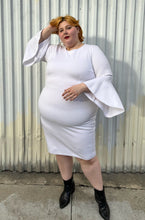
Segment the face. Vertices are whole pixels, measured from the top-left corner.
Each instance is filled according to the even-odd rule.
[[[60,39],[62,42],[66,47],[70,47],[75,46],[75,43],[76,45],[79,41],[80,43],[78,35],[79,31],[80,30],[76,27],[70,25],[67,21],[62,21],[64,22],[60,23],[58,30],[58,34],[60,38]]]

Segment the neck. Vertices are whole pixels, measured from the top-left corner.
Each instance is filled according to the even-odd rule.
[[[67,50],[77,49],[78,48],[82,46],[83,44],[83,43],[79,41],[80,42],[75,43],[77,44],[71,45],[65,45]]]

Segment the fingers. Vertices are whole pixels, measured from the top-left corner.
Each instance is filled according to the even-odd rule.
[[[52,34],[56,34],[57,32],[58,31],[56,26],[51,26],[53,25],[49,24],[48,27],[50,30]]]
[[[73,91],[70,90],[72,89],[66,89],[62,95],[63,97],[66,101],[69,100],[71,101],[75,99],[78,95]]]
[[[67,102],[68,100],[72,101],[78,96],[76,95],[71,95],[69,96],[65,96],[64,98]]]
[[[65,90],[64,91],[62,95],[63,96],[64,96],[69,93],[71,92],[70,88],[69,88]]]
[[[69,100],[71,101],[78,97],[83,91],[82,88],[82,84],[76,84],[78,85],[74,85],[64,90],[64,91],[62,95],[63,97],[66,101]]]
[[[66,93],[63,97],[66,101],[69,100],[71,101],[75,99],[77,96],[76,94]]]

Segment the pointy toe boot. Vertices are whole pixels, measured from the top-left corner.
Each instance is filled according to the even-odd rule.
[[[104,220],[110,220],[110,210],[108,204],[106,200],[104,188],[104,186],[102,191],[101,191],[94,189],[95,195],[95,199],[98,204],[99,210],[99,212],[101,216]]]
[[[64,189],[60,197],[59,201],[59,205],[61,209],[65,207],[69,204],[71,195],[72,195],[75,190],[75,184],[73,180],[73,178],[69,179],[71,180],[64,181]]]

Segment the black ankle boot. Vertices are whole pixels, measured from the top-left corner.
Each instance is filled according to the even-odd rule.
[[[94,189],[95,195],[95,199],[98,204],[99,208],[99,212],[103,219],[105,220],[109,220],[110,218],[110,210],[106,200],[104,188],[104,186],[102,191],[101,191]]]
[[[71,193],[72,195],[75,190],[75,184],[73,180],[73,176],[72,178],[66,181],[64,179],[64,189],[61,195],[59,200],[59,204],[61,209],[65,207],[69,204],[70,200]]]

